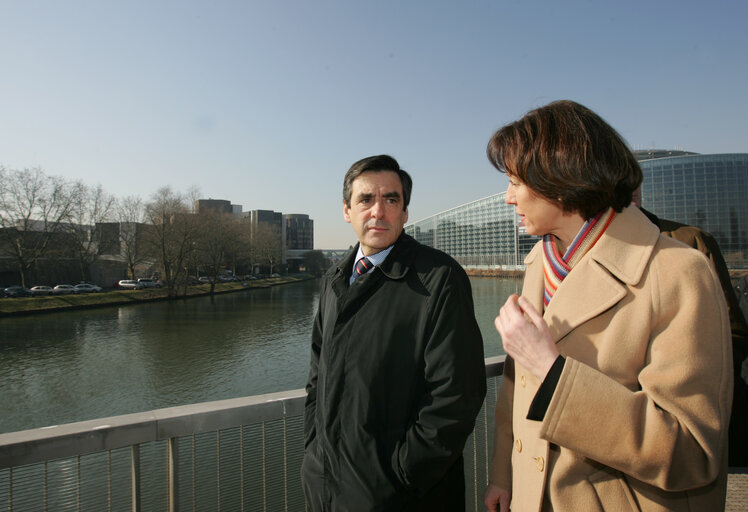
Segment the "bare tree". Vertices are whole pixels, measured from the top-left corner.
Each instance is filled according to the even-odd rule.
[[[120,249],[119,253],[125,258],[128,270],[128,274],[131,278],[135,279],[135,269],[137,265],[146,261],[148,255],[144,245],[145,231],[142,229],[146,219],[145,208],[142,199],[136,196],[128,196],[121,199],[117,202],[115,217],[119,224],[119,240]]]
[[[73,199],[70,217],[70,224],[67,230],[72,236],[75,252],[77,256],[82,280],[90,281],[90,267],[97,260],[100,253],[99,248],[99,239],[96,235],[96,225],[108,221],[113,213],[115,201],[113,196],[105,192],[101,186],[91,187],[77,182],[73,188]]]
[[[72,192],[69,184],[60,177],[48,176],[39,168],[19,170],[13,170],[0,167],[0,235],[3,240],[2,246],[7,253],[16,260],[22,286],[27,286],[38,261],[49,254],[51,241],[58,235],[69,220],[75,196]]]
[[[261,222],[253,234],[252,241],[252,253],[258,262],[269,265],[269,272],[272,273],[275,266],[279,263],[281,256],[281,234],[275,228]]]
[[[180,284],[186,285],[186,271],[190,253],[194,248],[198,233],[198,223],[185,196],[174,192],[168,187],[163,187],[156,192],[146,206],[146,218],[152,225],[151,234],[149,240],[152,252],[155,255],[162,272],[161,277],[167,288],[169,296],[176,296]]]
[[[196,243],[197,255],[202,267],[207,271],[202,274],[211,278],[211,285],[210,292],[213,293],[219,276],[239,249],[241,242],[241,231],[243,226],[237,218],[229,214],[210,211],[199,213],[200,234]]]
[[[311,250],[304,254],[303,259],[307,272],[314,274],[316,276],[321,276],[330,266],[329,262],[325,257],[323,252],[318,250]]]

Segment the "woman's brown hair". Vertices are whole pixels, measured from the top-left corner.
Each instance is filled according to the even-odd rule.
[[[561,100],[533,110],[520,119],[499,129],[491,138],[487,147],[488,158],[499,171],[520,180],[536,193],[557,204],[568,212],[577,212],[587,220],[599,212],[612,206],[618,212],[631,203],[632,193],[641,185],[642,173],[640,166],[620,135],[599,116],[589,109],[573,101]]]

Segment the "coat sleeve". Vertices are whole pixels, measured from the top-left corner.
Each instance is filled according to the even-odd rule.
[[[515,375],[513,358],[506,356],[503,376],[495,409],[495,418],[493,456],[490,477],[490,482],[503,489],[511,491],[512,487],[512,478],[511,459],[513,440],[512,420],[513,412],[513,399]]]
[[[404,486],[422,494],[437,484],[462,454],[466,440],[473,430],[476,417],[482,406],[486,391],[485,367],[482,337],[475,318],[470,283],[464,271],[458,267],[451,268],[444,283],[430,299],[430,312],[425,342],[424,367],[425,389],[415,421],[407,430],[403,440],[395,447],[392,463],[393,469]]]
[[[311,354],[310,359],[310,370],[305,388],[307,395],[305,402],[304,421],[304,444],[305,448],[309,445],[316,435],[315,426],[316,405],[317,391],[318,367],[321,350],[322,340],[322,294],[320,294],[320,299],[312,330]]]
[[[707,260],[696,251],[680,250],[675,259],[652,260],[648,284],[635,299],[645,303],[647,312],[636,321],[649,324],[649,339],[644,341],[644,364],[638,372],[636,386],[625,386],[612,376],[581,362],[572,356],[568,357],[554,395],[542,424],[540,434],[544,439],[661,489],[669,491],[681,491],[705,486],[715,480],[726,461],[724,457],[732,391],[730,333],[726,307],[718,281]],[[629,341],[618,338],[619,344]]]

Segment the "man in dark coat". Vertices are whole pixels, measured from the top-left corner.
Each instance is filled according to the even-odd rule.
[[[742,364],[748,357],[748,326],[734,291],[727,266],[718,244],[711,234],[696,227],[661,218],[640,207],[641,211],[659,228],[662,233],[700,251],[707,256],[715,269],[727,302],[732,335],[734,384],[732,408],[728,433],[728,464],[732,467],[748,467],[748,384],[741,376]],[[634,202],[639,205],[640,199],[635,195]]]
[[[313,327],[311,361],[305,415],[305,453],[302,468],[302,480],[307,503],[311,511],[461,511],[465,506],[462,452],[486,393],[482,338],[475,319],[470,283],[462,267],[446,254],[423,245],[403,233],[412,184],[409,176],[392,157],[381,155],[361,160],[352,165],[344,180],[344,219],[352,224],[360,243],[337,265],[330,269],[323,278],[318,312]]]

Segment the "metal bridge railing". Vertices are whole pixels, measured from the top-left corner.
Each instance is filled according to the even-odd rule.
[[[303,456],[303,431],[304,389],[176,407],[0,435],[0,512],[89,511],[172,512],[189,511],[299,511],[305,508],[300,479],[300,469]],[[486,372],[489,385],[486,400],[464,451],[468,510],[482,510],[481,496],[487,480],[494,407],[505,356],[486,359]]]

